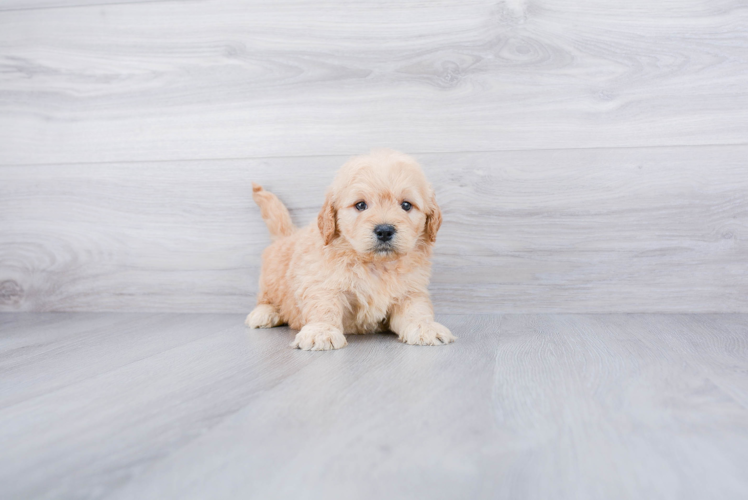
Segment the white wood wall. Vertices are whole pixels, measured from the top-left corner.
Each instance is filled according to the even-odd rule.
[[[270,241],[251,198],[250,181],[258,181],[284,199],[298,225],[312,221],[335,170],[349,156],[380,146],[398,148],[419,158],[435,186],[445,217],[435,256],[433,293],[438,312],[550,311],[748,312],[748,5],[742,0],[443,1],[276,2],[204,1],[0,0],[0,310],[248,311],[254,301],[261,249]]]

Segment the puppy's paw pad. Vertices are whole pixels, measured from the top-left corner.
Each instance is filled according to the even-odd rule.
[[[451,333],[449,329],[437,322],[430,322],[426,323],[419,323],[412,326],[401,336],[401,340],[405,343],[413,345],[443,345],[451,343],[455,341],[456,337]]]
[[[347,345],[347,341],[342,331],[333,326],[320,323],[311,323],[304,326],[297,334],[294,340],[291,344],[292,347],[304,350],[329,350],[342,348]]]
[[[245,321],[245,325],[251,328],[271,328],[282,324],[279,314],[275,308],[266,304],[261,304],[256,307],[247,317]]]

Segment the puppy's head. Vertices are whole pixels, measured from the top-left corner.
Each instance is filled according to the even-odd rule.
[[[326,200],[318,217],[318,225],[326,245],[338,238],[342,238],[358,253],[377,258],[396,258],[413,250],[421,243],[429,245],[435,241],[437,232],[441,224],[441,212],[436,202],[434,193],[417,162],[409,156],[392,150],[376,150],[367,155],[352,158],[340,170],[327,194]]]

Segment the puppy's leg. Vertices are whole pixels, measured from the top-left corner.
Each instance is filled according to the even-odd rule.
[[[252,312],[247,317],[245,321],[245,325],[251,328],[271,328],[283,324],[277,309],[273,306],[269,304],[258,304]]]
[[[389,322],[390,328],[399,338],[404,343],[416,345],[441,345],[453,342],[456,338],[446,327],[434,321],[433,309],[429,297],[424,294],[410,296],[394,307],[391,312]]]
[[[338,297],[322,293],[316,295],[315,299],[306,301],[303,309],[304,325],[290,346],[304,350],[325,350],[338,349],[347,345],[347,341],[343,332],[342,320],[343,312],[342,305]]]

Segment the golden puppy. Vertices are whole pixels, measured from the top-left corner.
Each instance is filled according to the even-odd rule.
[[[454,342],[455,338],[447,328],[435,321],[428,290],[431,252],[442,218],[432,189],[416,161],[407,155],[391,150],[378,150],[350,160],[341,168],[328,192],[316,222],[303,229],[295,229],[285,206],[272,194],[253,183],[253,196],[275,241],[264,251],[257,307],[247,316],[246,325],[252,328],[268,328],[287,323],[291,328],[300,330],[291,346],[305,350],[326,350],[344,347],[347,343],[344,333],[366,333],[392,330],[405,344],[438,345]]]

